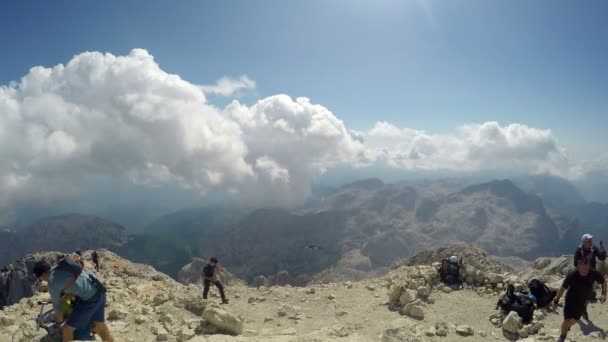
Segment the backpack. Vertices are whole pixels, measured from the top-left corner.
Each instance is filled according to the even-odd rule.
[[[514,311],[521,317],[524,324],[530,323],[533,318],[533,314],[535,307],[534,302],[530,299],[529,294],[525,293],[515,292],[514,284],[510,284],[507,289],[506,293],[498,300],[496,308],[500,308],[504,313],[509,313],[510,311]]]
[[[73,274],[72,278],[65,284],[63,288],[64,290],[71,286],[80,276],[84,268],[83,262],[71,256],[66,256],[61,258],[56,261],[55,271],[63,271]],[[91,282],[100,292],[105,293],[107,290],[104,284],[96,277],[92,274],[88,273],[89,277],[88,278]]]
[[[542,308],[548,306],[553,300],[557,294],[557,291],[550,289],[546,284],[541,281],[537,279],[533,279],[528,282],[528,288],[530,289],[530,293],[537,298],[537,304],[538,308]]]

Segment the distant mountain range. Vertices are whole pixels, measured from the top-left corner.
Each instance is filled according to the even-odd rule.
[[[67,215],[43,219],[18,232],[0,231],[0,263],[37,250],[74,250],[78,248],[108,248],[134,261],[149,264],[173,277],[193,256],[206,258],[215,255],[238,277],[251,281],[258,275],[271,276],[286,270],[291,277],[319,281],[343,280],[381,273],[402,258],[439,246],[457,242],[472,243],[499,257],[520,257],[526,259],[572,252],[584,232],[592,233],[601,239],[608,227],[608,204],[587,202],[574,186],[563,179],[547,176],[534,176],[474,184],[466,181],[449,179],[386,184],[377,179],[361,180],[328,192],[298,210],[271,209],[246,209],[234,207],[213,207],[185,209],[159,218],[147,226],[144,234],[131,234],[122,226],[91,216]]]

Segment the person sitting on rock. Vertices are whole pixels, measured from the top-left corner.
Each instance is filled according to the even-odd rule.
[[[212,257],[207,264],[203,269],[203,282],[204,284],[203,299],[207,299],[209,290],[211,284],[215,285],[218,289],[220,293],[223,304],[228,304],[229,302],[226,298],[225,294],[224,287],[217,274],[218,263],[218,259],[216,257]]]
[[[60,264],[52,268],[48,262],[44,261],[38,261],[34,266],[33,273],[39,281],[43,280],[48,282],[48,289],[55,314],[56,321],[62,323],[62,331],[63,341],[73,341],[75,330],[85,330],[92,326],[92,331],[99,335],[103,341],[113,342],[114,340],[105,322],[105,310],[106,298],[105,287],[101,284],[97,278],[85,270],[82,270],[77,276],[72,272],[65,268],[60,268]],[[73,296],[76,300],[72,307],[71,315],[64,321],[64,316],[61,300],[67,296]]]
[[[444,259],[441,266],[438,271],[439,272],[440,280],[445,284],[449,286],[455,287],[459,286],[461,282],[460,279],[460,264],[457,256],[451,256],[451,257]]]
[[[578,322],[586,311],[586,303],[593,288],[595,282],[600,283],[602,287],[601,303],[606,302],[607,287],[606,280],[603,275],[596,270],[591,269],[591,263],[586,259],[580,259],[577,263],[577,268],[566,277],[554,301],[554,307],[557,307],[560,299],[567,290],[565,301],[564,312],[564,320],[561,327],[561,334],[558,342],[564,342],[571,327]],[[588,317],[584,319],[588,321]]]

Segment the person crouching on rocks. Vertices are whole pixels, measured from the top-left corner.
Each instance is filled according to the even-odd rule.
[[[229,302],[225,295],[224,286],[220,280],[217,274],[218,270],[218,260],[216,257],[212,257],[207,264],[203,269],[203,282],[204,284],[203,299],[207,299],[209,290],[211,284],[215,285],[218,289],[220,293],[222,301],[222,304],[228,304]]]
[[[578,322],[586,311],[586,303],[593,289],[594,283],[597,282],[602,285],[602,293],[600,301],[602,303],[606,302],[607,286],[606,281],[603,275],[596,270],[591,269],[591,264],[588,260],[580,259],[577,263],[577,268],[566,277],[554,301],[554,307],[557,307],[560,299],[564,292],[566,292],[564,311],[564,320],[561,327],[561,334],[558,342],[564,342],[571,327]]]
[[[440,280],[445,284],[455,289],[460,288],[462,283],[460,277],[460,269],[462,265],[462,259],[460,259],[456,256],[451,256],[451,257],[444,259],[439,269],[438,269]]]
[[[74,265],[74,261],[67,257],[59,260],[55,267],[51,268],[50,264],[45,261],[37,261],[32,272],[39,281],[43,280],[48,282],[48,288],[55,314],[56,322],[62,323],[62,337],[64,342],[74,341],[74,334],[76,330],[85,330],[92,326],[92,331],[99,335],[103,341],[112,342],[114,341],[105,322],[106,288],[95,276],[83,269],[77,274],[73,271],[80,265]],[[61,301],[67,296],[72,296],[77,299],[73,306],[70,316],[65,319]]]

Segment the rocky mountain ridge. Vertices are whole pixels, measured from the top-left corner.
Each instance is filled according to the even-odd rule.
[[[223,306],[218,305],[217,294],[212,290],[210,300],[202,300],[200,284],[183,285],[145,265],[134,264],[108,251],[102,251],[103,269],[97,274],[108,286],[107,320],[117,341],[164,341],[225,342],[242,341],[304,342],[365,341],[393,342],[518,340],[523,341],[553,341],[557,336],[561,315],[549,311],[537,310],[533,323],[525,326],[515,314],[501,315],[495,308],[496,300],[509,282],[523,287],[522,280],[507,268],[488,259],[477,260],[476,265],[466,263],[461,272],[466,281],[463,289],[454,289],[439,283],[435,266],[439,260],[433,259],[447,250],[443,249],[414,257],[411,262],[414,266],[400,265],[385,276],[354,282],[349,281],[295,288],[290,286],[249,287],[237,281],[226,287],[231,304]],[[31,297],[27,296],[0,311],[0,341],[44,341],[44,330],[37,330],[32,318],[37,314],[37,301],[48,298],[44,286],[38,286]],[[607,307],[592,303],[590,311],[597,329],[593,331],[589,326],[574,327],[571,333],[571,341],[599,341],[607,335],[600,327],[608,326]],[[485,253],[467,246],[452,247],[446,249],[458,250],[464,255],[476,255],[483,259]],[[42,253],[26,259],[54,258],[56,253]],[[31,270],[24,261],[19,267],[26,278]],[[86,264],[90,267],[90,252],[84,254]],[[550,267],[547,272],[560,272]],[[539,258],[538,263],[543,265],[547,263]],[[426,254],[431,259],[423,260]]]

